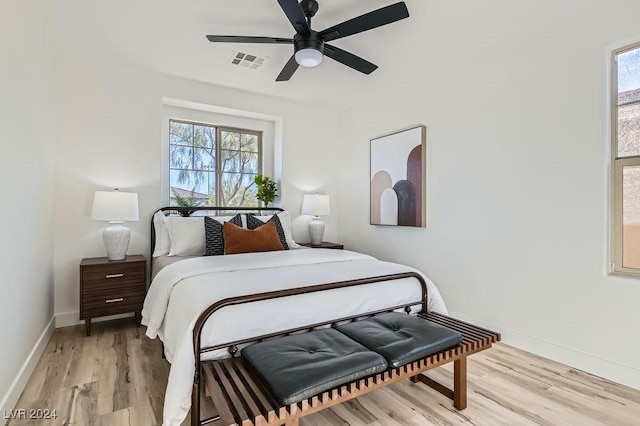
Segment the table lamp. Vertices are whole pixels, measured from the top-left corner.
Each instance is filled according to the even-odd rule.
[[[309,231],[310,241],[312,245],[321,245],[325,228],[325,224],[321,221],[319,216],[328,216],[330,213],[330,199],[329,195],[315,194],[304,194],[301,213],[307,215],[315,216],[309,224]]]
[[[121,260],[125,259],[130,239],[130,230],[122,224],[126,221],[139,221],[138,200],[138,194],[129,192],[121,192],[117,189],[114,191],[96,191],[94,197],[91,217],[93,220],[108,221],[111,225],[103,230],[103,240],[107,253],[108,260]]]

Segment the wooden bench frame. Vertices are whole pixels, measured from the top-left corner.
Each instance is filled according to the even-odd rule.
[[[467,404],[466,356],[489,348],[501,338],[500,334],[436,313],[427,313],[427,286],[423,276],[413,272],[408,272],[269,292],[224,299],[208,307],[197,320],[193,332],[195,370],[192,394],[191,421],[192,426],[207,424],[221,419],[223,425],[279,425],[296,426],[300,418],[357,397],[376,389],[407,378],[425,384],[453,400],[456,409],[463,410]],[[419,304],[423,307],[417,316],[460,332],[463,337],[462,343],[456,346],[411,363],[340,386],[297,403],[284,406],[278,402],[252,369],[242,358],[236,356],[239,345],[283,336],[302,331],[311,331],[316,328],[354,320],[400,309],[411,312],[411,307]],[[213,313],[224,307],[322,291],[401,279],[415,278],[422,287],[421,300],[380,310],[303,326],[282,331],[212,346],[201,347],[201,335],[205,323]],[[427,370],[449,363],[454,362],[453,391],[423,374]],[[203,386],[205,391],[204,396],[211,398],[220,415],[200,420],[200,401]],[[224,348],[228,349],[233,358],[214,361],[202,361],[202,354]]]

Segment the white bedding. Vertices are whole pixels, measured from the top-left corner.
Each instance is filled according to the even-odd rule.
[[[196,319],[204,309],[215,302],[229,297],[416,270],[406,266],[382,261],[369,256],[344,250],[312,249],[204,257],[188,259],[166,266],[155,276],[146,298],[142,314],[147,336],[151,338],[160,337],[164,343],[166,358],[172,363],[165,397],[163,425],[179,425],[188,414],[194,370],[192,334]],[[205,325],[201,344],[209,346],[370,311],[418,301],[421,295],[421,288],[417,281],[410,278],[290,297],[224,308],[213,315]],[[429,310],[446,314],[447,310],[439,292],[430,280],[426,279],[428,287]],[[228,357],[226,349],[209,353],[205,359]]]

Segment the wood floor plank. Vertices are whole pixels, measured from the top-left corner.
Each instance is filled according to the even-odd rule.
[[[151,406],[143,406],[141,407],[133,407],[116,411],[99,417],[97,425],[102,426],[136,426],[140,425],[151,426],[160,425],[156,419],[153,410]]]
[[[422,384],[402,381],[301,419],[300,426],[357,425],[380,426],[435,425],[523,425],[600,425],[631,426],[640,424],[640,391],[635,390],[503,344],[497,344],[491,349],[468,357],[468,408],[462,411],[455,410],[450,400]],[[117,426],[158,425],[162,423],[163,402],[170,366],[160,355],[160,341],[147,339],[142,328],[136,328],[132,319],[93,324],[92,336],[85,337],[83,325],[56,330],[37,365],[16,407],[22,409],[56,409],[56,421],[9,420],[11,426],[36,425],[80,425]],[[430,377],[448,387],[452,386],[453,370],[451,364],[427,372]],[[217,413],[209,399],[202,399],[203,416]]]

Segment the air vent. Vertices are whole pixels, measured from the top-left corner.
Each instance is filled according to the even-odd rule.
[[[267,58],[239,51],[235,53],[235,54],[231,60],[231,64],[243,67],[252,69],[256,69],[263,65]]]

